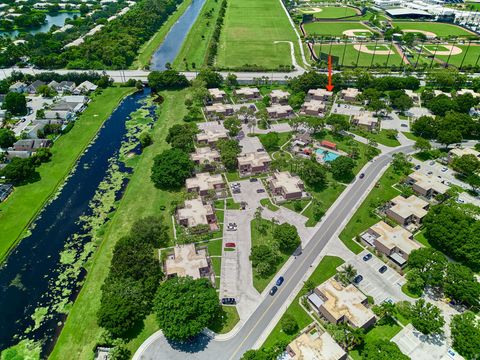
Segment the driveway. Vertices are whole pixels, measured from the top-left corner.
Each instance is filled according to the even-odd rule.
[[[404,120],[399,118],[398,114],[392,112],[390,113],[389,113],[387,117],[383,117],[381,121],[381,129],[392,129],[397,130],[400,132],[409,132],[410,130],[409,120]]]
[[[268,194],[260,178],[257,182],[251,182],[248,180],[237,181],[240,185],[240,190],[241,192],[237,194],[233,193],[232,195],[236,203],[244,202],[248,203],[246,209],[251,209],[255,210],[256,208],[260,206],[260,200],[268,197]],[[263,192],[257,193],[258,189],[263,189]]]
[[[240,146],[242,147],[241,154],[251,153],[253,152],[257,152],[258,149],[263,149],[263,146],[257,136],[252,137],[248,136],[244,136],[239,142]],[[248,128],[246,132],[245,130],[245,134],[248,134]]]
[[[364,111],[363,107],[356,105],[346,104],[342,104],[336,103],[331,110],[332,115],[333,114],[339,114],[351,116],[352,115],[357,115]]]
[[[369,261],[363,261],[363,256],[370,251],[364,250],[359,254],[348,260],[348,263],[353,265],[357,269],[357,273],[363,276],[363,279],[358,286],[364,293],[373,297],[376,304],[380,304],[387,299],[391,299],[396,302],[407,300],[412,300],[401,291],[401,287],[406,281],[402,276],[375,256],[373,256]],[[388,268],[386,272],[382,274],[377,270],[385,264]]]
[[[16,136],[18,136],[29,126],[30,126],[32,121],[36,119],[36,111],[42,109],[45,105],[49,105],[53,103],[53,99],[47,99],[40,96],[27,96],[27,100],[29,100],[26,107],[31,108],[32,112],[20,118],[26,121],[20,121],[14,126],[13,130]]]

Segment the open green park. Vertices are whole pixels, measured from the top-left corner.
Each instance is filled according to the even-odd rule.
[[[473,36],[477,36],[473,33],[459,26],[451,24],[435,22],[427,22],[399,21],[395,21],[393,24],[394,27],[398,27],[402,30],[417,30],[420,32],[424,31],[434,33],[438,37],[460,36],[462,37]]]
[[[95,95],[85,112],[81,115],[71,130],[56,141],[51,149],[52,157],[50,161],[41,165],[38,169],[40,180],[29,184],[17,187],[6,202],[0,203],[0,225],[1,229],[0,254],[0,261],[4,259],[13,246],[26,234],[30,223],[62,184],[80,156],[92,140],[104,122],[110,115],[123,97],[132,92],[132,88],[113,87],[103,90],[101,94]]]
[[[363,44],[361,49],[366,49],[369,53],[363,51],[359,51],[361,44],[346,44],[338,45],[327,42],[322,44],[318,43],[313,47],[319,59],[326,60],[329,54],[330,56],[331,54],[333,63],[342,66],[359,66],[363,67],[378,66],[398,66],[402,64],[402,59],[395,48],[389,44],[385,45],[382,45],[382,48],[377,48],[374,53],[373,47],[376,45],[373,43],[367,44]],[[383,54],[389,50],[391,51],[390,55]]]
[[[251,0],[229,0],[220,39],[216,61],[216,67],[224,69],[231,69],[244,67],[248,65],[255,65],[264,69],[274,70],[281,66],[292,66],[291,50],[288,40],[293,43],[297,53],[298,51],[298,40],[285,12],[278,0],[265,0],[261,1]]]
[[[357,36],[362,35],[369,36],[374,32],[366,26],[360,22],[353,21],[349,22],[343,21],[333,21],[331,22],[313,22],[305,24],[304,27],[305,30],[308,35],[325,36],[329,36],[342,37],[346,34],[343,33],[352,30],[363,30],[354,32]]]
[[[359,11],[351,7],[326,6],[326,7],[323,6],[319,7],[309,7],[300,9],[301,13],[309,14],[313,14],[314,18],[325,19],[334,19],[338,18],[354,16],[360,13]]]
[[[464,45],[454,45],[463,51],[459,54],[445,55],[443,53],[439,56],[438,51],[442,51],[440,47],[437,51],[437,54],[435,54],[435,57],[445,63],[448,61],[448,65],[453,65],[457,67],[464,66],[475,65],[479,63],[480,53],[480,45],[470,45],[472,46]],[[435,53],[435,49],[436,45],[427,45],[428,49],[432,54]],[[448,52],[448,49],[445,50]]]

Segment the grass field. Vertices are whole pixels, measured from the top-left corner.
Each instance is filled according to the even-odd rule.
[[[372,133],[364,130],[358,129],[351,129],[350,131],[358,135],[374,141],[380,144],[390,147],[394,147],[399,146],[401,145],[399,141],[395,138],[393,139],[387,136],[388,133],[384,130],[380,130],[380,131],[376,133]]]
[[[70,132],[60,137],[52,147],[52,157],[50,162],[42,164],[38,169],[42,180],[16,188],[8,199],[0,204],[0,226],[1,230],[0,251],[0,258],[1,262],[16,243],[39,211],[43,208],[44,204],[63,182],[81,154],[91,141],[103,123],[107,119],[123,97],[132,92],[132,88],[109,88],[104,90],[102,94],[95,96],[84,113],[80,117]]]
[[[448,64],[460,67],[460,65],[465,66],[471,65],[480,64],[479,58],[480,56],[480,46],[477,45],[468,47],[468,45],[454,45],[462,49],[462,53],[457,55],[453,55],[449,57],[448,55],[436,55],[436,57],[444,62],[448,60]],[[435,51],[435,48],[431,49],[432,53]]]
[[[293,41],[295,48],[295,52],[299,51],[297,37],[279,1],[275,0],[265,0],[261,1],[251,0],[229,0],[224,25],[221,33],[216,65],[221,68],[237,68],[247,64],[253,64],[270,69],[275,69],[282,65],[287,66],[292,65],[290,44],[286,43],[273,43],[277,41]]]
[[[475,36],[475,34],[471,33],[464,29],[458,26],[450,24],[433,22],[394,22],[392,26],[398,27],[403,30],[415,30],[426,31],[434,33],[439,37],[460,36]]]
[[[304,28],[308,35],[329,36],[335,36],[342,37],[344,31],[356,29],[365,29],[365,34],[369,36],[373,32],[367,27],[359,22],[335,22],[314,22],[305,24]],[[357,34],[362,35],[359,31]]]
[[[309,8],[301,9],[300,11],[307,14],[313,14],[315,18],[328,19],[334,19],[344,17],[353,16],[357,15],[356,9],[349,7],[342,7],[329,6],[325,7],[321,7]],[[321,9],[320,12],[315,9]]]
[[[191,63],[195,63],[195,68],[200,68],[204,65],[206,60],[205,57],[208,45],[211,39],[215,27],[214,25],[218,16],[219,8],[220,10],[221,1],[217,0],[207,0],[192,28],[185,39],[181,49],[173,63],[174,69],[187,70],[195,69],[194,68]]]
[[[363,67],[376,66],[398,66],[402,64],[402,59],[401,57],[393,46],[385,45],[384,51],[389,48],[395,52],[389,55],[370,54],[357,51],[352,44],[334,45],[330,45],[330,43],[326,43],[321,45],[317,43],[314,47],[317,56],[323,60],[326,60],[329,54],[332,56],[332,61],[336,64],[342,66],[359,66]],[[375,44],[364,44],[367,46],[375,46]]]
[[[168,19],[152,38],[141,47],[139,51],[136,59],[130,67],[132,69],[142,69],[150,64],[151,58],[157,49],[161,44],[172,26],[176,23],[179,17],[183,14],[190,4],[191,4],[192,0],[184,0],[178,7],[177,9]]]

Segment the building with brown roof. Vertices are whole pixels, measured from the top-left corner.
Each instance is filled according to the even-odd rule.
[[[354,115],[351,121],[353,125],[358,126],[358,127],[366,130],[371,131],[377,128],[379,122],[377,118],[374,117],[374,113],[370,111],[363,111],[358,114]]]
[[[195,227],[199,225],[208,225],[215,224],[216,220],[215,214],[213,208],[210,204],[204,204],[201,198],[198,198],[189,200],[185,200],[183,208],[177,209],[177,219],[179,224],[189,228]]]
[[[241,99],[245,100],[260,99],[261,95],[259,89],[255,87],[255,88],[248,87],[245,87],[234,90],[234,95]]]
[[[436,196],[440,194],[444,194],[448,191],[449,187],[438,180],[437,178],[430,175],[426,175],[418,171],[408,175],[407,182],[412,185],[412,189],[419,195],[423,196],[427,198],[431,198]]]
[[[221,157],[219,151],[215,149],[213,149],[209,147],[198,147],[194,150],[196,151],[190,155],[191,160],[194,161],[195,164],[200,165],[211,165],[215,163],[217,163],[221,161]]]
[[[358,95],[362,94],[361,93],[358,89],[354,88],[349,88],[341,90],[340,95],[341,98],[345,101],[355,101]]]
[[[304,184],[302,180],[297,176],[291,175],[291,173],[287,171],[280,172],[276,171],[267,180],[272,194],[279,197],[283,200],[302,199],[304,192]]]
[[[331,91],[327,91],[327,90],[323,88],[318,88],[320,89],[311,89],[309,90],[307,95],[309,99],[323,101],[327,101],[333,97],[333,92]]]
[[[300,113],[303,114],[313,116],[323,116],[325,112],[326,108],[326,106],[324,102],[319,100],[308,100],[310,101],[305,101],[302,106],[301,109]]]
[[[167,255],[164,265],[164,271],[167,278],[180,277],[184,277],[188,276],[194,279],[207,278],[211,280],[214,285],[215,279],[211,262],[207,252],[207,248],[196,248],[195,244],[186,244],[184,245],[178,245],[173,249],[173,253]]]
[[[204,173],[198,173],[194,177],[186,179],[186,187],[188,192],[197,192],[200,196],[204,196],[208,195],[210,191],[214,191],[217,195],[222,193],[225,188],[225,183],[223,178],[221,174],[211,174],[206,172]]]
[[[241,176],[247,176],[267,172],[271,163],[271,159],[268,153],[263,151],[259,152],[255,152],[247,153],[238,157],[237,160],[238,160],[239,172]]]
[[[286,104],[288,101],[289,96],[290,98],[290,94],[289,92],[277,89],[274,90],[273,89],[269,95],[271,100],[272,105],[273,104]]]
[[[208,89],[208,91],[213,103],[221,103],[225,101],[227,97],[226,92],[217,88],[210,88],[212,89]]]
[[[285,105],[275,104],[271,106],[266,108],[269,118],[274,119],[279,119],[288,118],[294,115],[294,111],[290,105]]]
[[[423,218],[427,215],[428,211],[429,203],[426,201],[421,199],[414,195],[409,196],[411,197],[405,198],[399,194],[398,196],[391,200],[389,204],[389,207],[386,211],[387,216],[403,226],[415,225],[418,226],[421,222]]]

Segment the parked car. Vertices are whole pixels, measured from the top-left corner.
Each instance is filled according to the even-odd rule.
[[[281,276],[277,279],[276,284],[276,286],[281,286],[284,281],[284,277],[282,276]]]
[[[419,170],[421,167],[421,165],[417,165],[413,168],[416,170]]]
[[[259,180],[256,178],[250,178],[249,181],[252,182],[256,182]]]
[[[435,161],[430,161],[429,165],[433,166],[434,164],[435,166]]]
[[[359,177],[361,179],[363,179],[365,176],[364,172],[363,174],[362,172]]]
[[[264,193],[265,191],[265,189],[257,189],[256,192],[259,193]]]
[[[359,284],[363,279],[363,276],[362,275],[358,275],[353,279],[353,283],[355,284]]]
[[[234,225],[227,225],[227,231],[235,231],[237,230],[237,226],[236,225],[232,226]]]
[[[383,266],[379,268],[379,272],[383,274],[384,273],[386,272],[388,268],[386,267],[388,266],[383,265]]]
[[[432,175],[433,173],[434,172],[430,171],[426,174],[428,175]]]
[[[269,292],[270,295],[272,296],[276,293],[278,289],[277,286],[273,286]]]
[[[234,298],[222,298],[221,301],[222,304],[227,305],[232,305],[236,304],[236,299]]]
[[[236,246],[236,244],[231,242],[229,242],[225,244],[225,247],[230,248],[235,248]]]
[[[367,261],[371,259],[372,258],[372,254],[370,253],[369,253],[367,254],[363,257],[364,262],[365,261]]]
[[[403,124],[402,122],[401,127],[408,127],[408,125],[404,123]]]
[[[449,169],[446,167],[442,167],[441,170],[443,172],[445,172]]]

